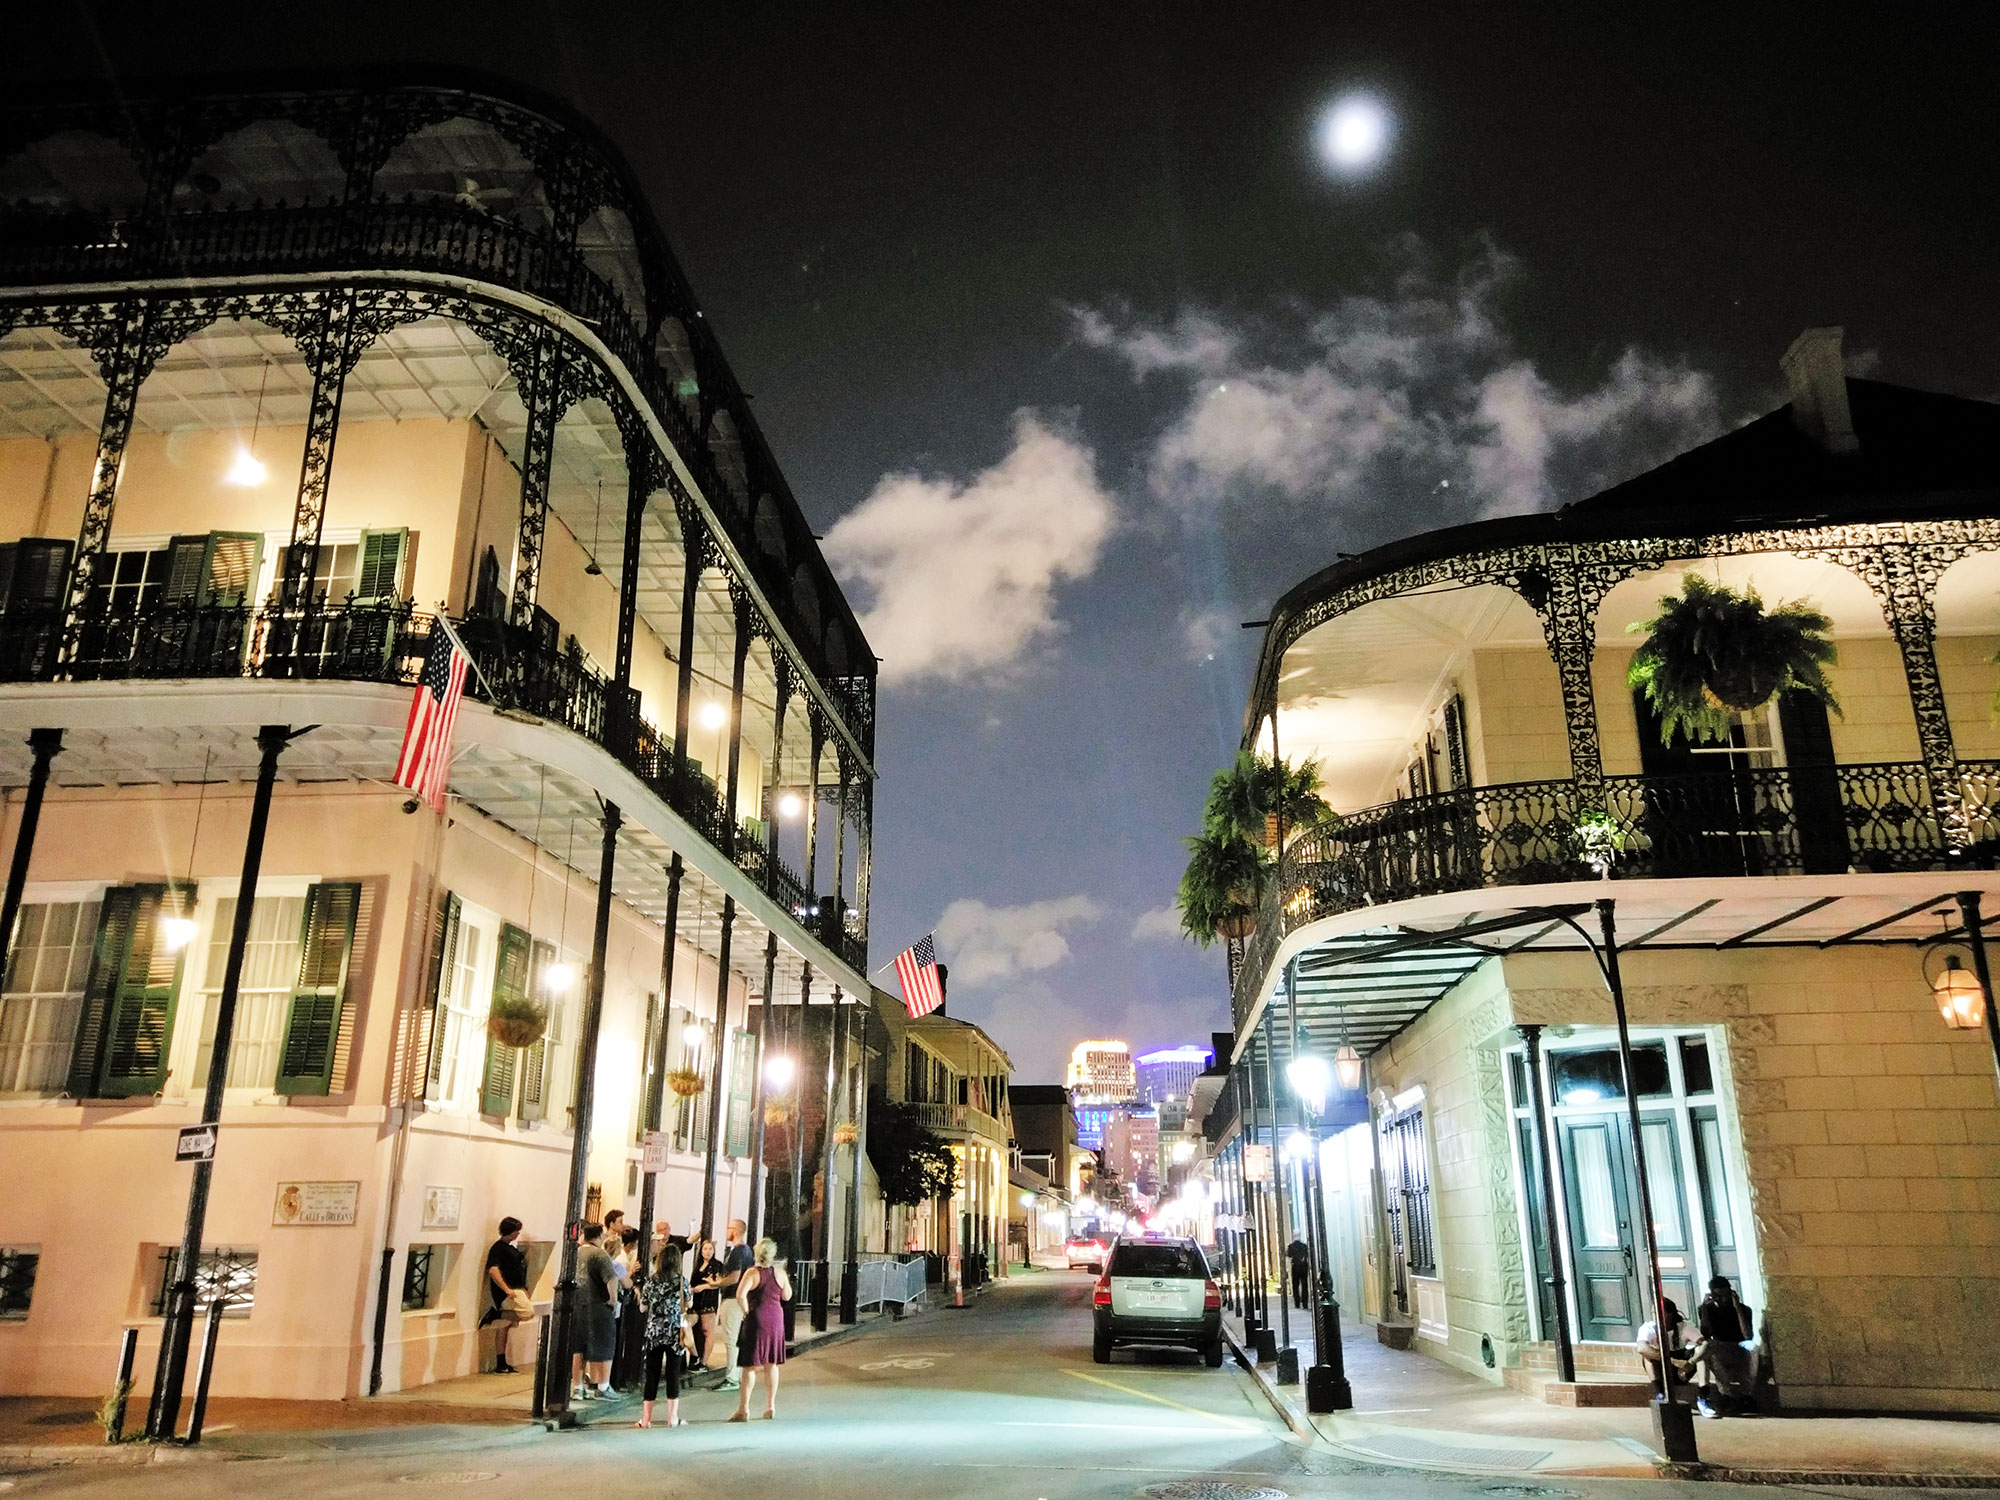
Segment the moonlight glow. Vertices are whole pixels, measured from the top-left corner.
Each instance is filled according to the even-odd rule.
[[[1364,95],[1348,95],[1335,100],[1321,115],[1317,135],[1317,145],[1323,161],[1342,173],[1359,173],[1375,165],[1386,149],[1391,131],[1391,119],[1380,101]]]

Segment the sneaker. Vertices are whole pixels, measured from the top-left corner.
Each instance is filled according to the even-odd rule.
[[[615,1396],[613,1389],[608,1382],[599,1385],[596,1389],[596,1396],[601,1399],[611,1399]]]
[[[716,1388],[726,1390],[738,1390],[742,1387],[740,1380],[736,1380],[724,1379]]]

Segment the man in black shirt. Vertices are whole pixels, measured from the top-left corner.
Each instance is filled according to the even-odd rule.
[[[498,1322],[496,1373],[511,1374],[516,1372],[507,1357],[509,1338],[514,1326],[526,1319],[520,1308],[527,1295],[527,1257],[517,1244],[523,1225],[518,1218],[507,1216],[498,1223],[499,1236],[489,1250],[485,1265],[487,1289],[491,1305],[481,1319],[481,1328],[491,1322]]]

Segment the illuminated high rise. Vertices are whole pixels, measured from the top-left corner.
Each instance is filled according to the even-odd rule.
[[[1073,1051],[1065,1081],[1076,1103],[1096,1102],[1119,1103],[1135,1098],[1136,1078],[1128,1044],[1117,1039],[1094,1039],[1080,1042]]]
[[[1177,1103],[1184,1107],[1194,1079],[1209,1067],[1214,1054],[1207,1048],[1194,1044],[1142,1053],[1136,1060],[1136,1097],[1143,1102],[1159,1105]]]

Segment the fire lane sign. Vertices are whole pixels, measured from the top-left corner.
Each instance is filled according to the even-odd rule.
[[[213,1162],[220,1124],[212,1122],[190,1127],[184,1127],[178,1130],[175,1158],[176,1162]]]

